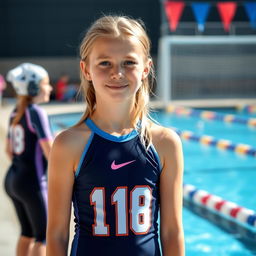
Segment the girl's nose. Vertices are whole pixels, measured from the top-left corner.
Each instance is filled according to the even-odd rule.
[[[119,67],[116,67],[112,69],[111,74],[111,79],[119,79],[123,78],[123,69],[120,65]]]

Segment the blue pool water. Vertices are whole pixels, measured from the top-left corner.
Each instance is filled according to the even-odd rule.
[[[256,190],[255,186],[256,174],[256,158],[235,154],[234,152],[222,151],[216,148],[202,145],[195,142],[183,141],[184,158],[185,162],[184,183],[191,184],[199,188],[222,197],[227,200],[232,201],[244,207],[256,210],[256,205],[255,194]],[[237,256],[256,255],[256,241],[249,241],[242,239],[237,233],[233,234],[221,226],[215,224],[207,219],[203,218],[199,214],[192,211],[190,207],[184,207],[183,214],[183,218],[186,246],[186,255],[191,256],[211,255],[215,256],[224,256],[228,255]],[[153,116],[161,125],[169,127],[173,126],[181,130],[190,130],[199,135],[204,134],[210,135],[220,139],[227,139],[237,143],[244,143],[256,147],[256,130],[243,125],[201,120],[196,118],[177,116],[160,111],[152,114]],[[80,113],[75,113],[71,115],[67,115],[51,116],[51,122],[53,130],[56,131],[73,124],[78,121],[81,115]]]
[[[200,135],[204,134],[205,135],[210,135],[218,138],[230,140],[236,143],[240,143],[249,144],[256,147],[256,127],[250,127],[246,125],[234,123],[224,123],[220,121],[208,120],[199,119],[194,117],[186,116],[178,116],[169,114],[169,115],[164,112],[154,112],[152,116],[162,124],[166,126],[173,126],[179,129],[184,130],[188,130],[193,131]]]

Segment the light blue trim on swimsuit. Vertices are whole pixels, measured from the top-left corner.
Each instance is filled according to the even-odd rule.
[[[86,125],[95,133],[104,138],[111,141],[118,142],[123,142],[128,141],[134,138],[138,135],[138,131],[135,129],[129,133],[124,135],[118,136],[112,135],[102,130],[98,127],[96,125],[90,118],[87,118],[85,121]]]
[[[153,154],[154,154],[159,165],[160,173],[162,170],[162,166],[159,155],[155,148],[153,144],[151,143],[150,147],[151,147]]]
[[[77,170],[75,172],[75,177],[77,177],[79,175],[80,169],[86,153],[87,153],[88,150],[94,136],[94,132],[92,132],[88,140],[87,144],[86,144],[83,152],[81,156]]]

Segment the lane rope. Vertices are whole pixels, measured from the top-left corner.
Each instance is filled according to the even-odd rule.
[[[219,215],[223,217],[230,218],[248,227],[256,229],[256,214],[253,210],[240,206],[233,202],[224,199],[216,195],[210,193],[204,190],[200,190],[194,186],[190,184],[183,184],[183,198],[192,202],[200,205],[211,211],[213,211]]]
[[[212,146],[222,150],[227,150],[235,152],[239,154],[246,155],[254,157],[256,157],[256,149],[249,145],[240,143],[238,144],[232,142],[232,141],[224,139],[216,139],[215,137],[207,135],[198,135],[192,132],[193,131],[184,130],[180,130],[174,127],[170,127],[182,138],[180,139],[185,140],[192,141],[200,143],[204,145]]]
[[[187,116],[196,117],[201,119],[208,120],[221,121],[227,123],[235,123],[243,125],[247,125],[247,126],[256,128],[256,118],[246,118],[231,114],[224,114],[212,111],[198,110],[197,110],[190,108],[181,107],[179,106],[169,105],[166,109],[167,113],[172,113],[176,115],[180,115]]]

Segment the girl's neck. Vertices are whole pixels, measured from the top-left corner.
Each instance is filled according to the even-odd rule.
[[[32,103],[35,104],[40,104],[44,102],[41,98],[40,96],[36,96],[32,98]]]
[[[129,105],[122,104],[124,103],[118,104],[119,103],[115,104],[110,104],[107,106],[103,104],[97,104],[95,110],[92,115],[91,119],[102,129],[109,132],[116,132],[125,133],[125,130],[133,128],[133,115],[134,117],[133,109],[133,105],[129,104]]]

